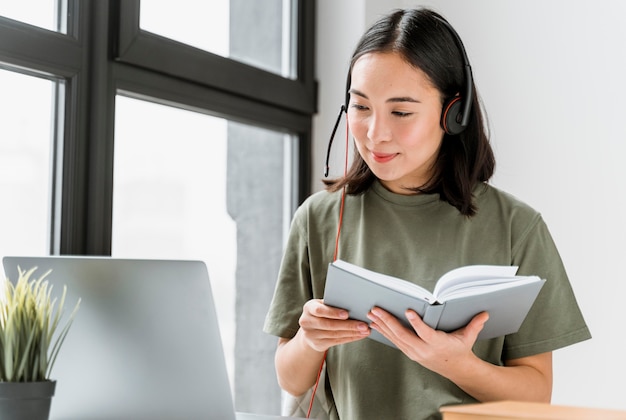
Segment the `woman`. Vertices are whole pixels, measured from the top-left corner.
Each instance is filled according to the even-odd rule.
[[[427,9],[395,11],[374,24],[363,36],[353,55],[348,78],[347,119],[358,152],[345,177],[327,182],[327,189],[308,198],[295,214],[272,305],[266,319],[265,331],[280,337],[275,359],[279,384],[288,394],[301,395],[314,385],[321,363],[327,362],[326,396],[331,404],[330,418],[348,419],[415,419],[438,418],[440,406],[494,400],[550,401],[552,388],[552,350],[590,338],[557,250],[540,214],[514,197],[487,184],[495,165],[465,51],[457,34],[441,16]],[[450,333],[430,329],[413,311],[406,311],[412,327],[408,329],[381,308],[373,308],[369,315],[370,324],[348,319],[347,311],[325,305],[322,299],[328,264],[336,257],[372,270],[414,281],[431,291],[437,279],[452,268],[474,264],[517,265],[519,274],[536,275],[547,280],[519,332],[490,340],[475,340],[490,315],[479,313],[465,327]],[[395,344],[397,349],[368,339],[372,327]]]

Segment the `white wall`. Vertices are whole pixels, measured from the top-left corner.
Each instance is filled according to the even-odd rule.
[[[555,352],[555,378],[553,403],[560,404],[626,409],[622,379],[626,377],[626,365],[622,361],[626,345],[623,323],[626,319],[626,277],[620,263],[626,256],[626,220],[623,214],[626,207],[626,164],[621,163],[626,155],[626,125],[624,121],[626,89],[626,26],[620,23],[626,15],[626,2],[598,0],[592,3],[581,0],[471,0],[425,0],[422,4],[432,7],[448,18],[463,38],[473,68],[475,81],[487,110],[497,162],[493,184],[510,192],[532,205],[542,213],[559,248],[581,307],[594,339]],[[314,123],[314,168],[322,168],[326,144],[338,107],[342,100],[347,64],[354,45],[364,28],[385,11],[397,7],[411,7],[418,3],[404,0],[354,0],[348,1],[318,0],[318,78],[320,85],[320,112]],[[320,190],[319,176],[314,173],[314,190]],[[336,147],[333,155],[340,155],[342,147]]]

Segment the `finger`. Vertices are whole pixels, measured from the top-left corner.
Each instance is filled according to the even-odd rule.
[[[368,314],[368,318],[372,321],[371,326],[390,340],[395,342],[397,337],[406,331],[406,329],[395,316],[375,306]]]
[[[349,312],[343,309],[325,305],[322,300],[318,300],[315,304],[311,306],[313,316],[317,318],[317,322],[320,322],[319,328],[327,330],[342,330],[351,333],[357,332],[358,334],[365,335],[369,335],[370,331],[369,325],[365,322],[357,320],[349,319]]]
[[[312,348],[322,351],[336,345],[343,344],[363,339],[370,335],[371,331],[367,324],[363,323],[356,324],[357,328],[342,326],[348,321],[332,321],[335,328],[322,329],[308,328],[305,326],[300,326],[305,339]],[[350,325],[356,325],[352,323]]]
[[[348,319],[348,312],[344,310],[324,305],[321,300],[311,300],[305,304],[299,322],[300,326],[304,328],[322,330],[341,330],[361,333],[369,332],[369,328],[366,322]]]
[[[368,324],[360,321],[350,320],[339,320],[319,318],[312,322],[307,322],[305,319],[301,324],[302,327],[308,327],[313,330],[332,332],[336,334],[345,336],[350,335],[366,334],[369,332],[369,328]]]
[[[299,320],[299,324],[301,328],[309,338],[317,340],[326,339],[337,339],[352,338],[357,339],[370,335],[370,330],[367,323],[355,320],[346,320],[318,317],[304,311]]]
[[[334,328],[327,328],[314,330],[310,331],[314,334],[317,334],[326,338],[336,339],[353,338],[360,338],[366,336],[370,334],[370,329],[368,325],[364,323],[353,324],[347,325],[342,325],[339,320]]]
[[[395,323],[398,323],[397,318],[386,311],[377,307],[373,307],[368,314],[368,318],[373,322],[382,327],[387,327],[385,328],[393,327]]]
[[[422,341],[416,334],[416,331],[406,327],[398,318],[391,314],[378,308],[374,308],[370,313],[370,319],[372,319],[371,327],[377,331],[394,344],[401,351],[413,360],[416,360],[412,354]]]
[[[315,299],[307,302],[304,307],[304,310],[309,312],[312,315],[318,317],[336,319],[345,320],[349,318],[349,313],[345,309],[333,307],[328,305],[325,305],[321,299]]]
[[[318,351],[324,351],[334,346],[345,344],[358,341],[367,337],[365,336],[353,336],[349,337],[329,338],[320,339],[312,341],[308,340],[309,345],[314,349]]]
[[[485,325],[489,318],[489,314],[486,312],[481,312],[474,317],[463,330],[464,335],[470,340],[475,343],[479,334],[483,329]]]
[[[425,323],[419,315],[413,310],[407,310],[405,315],[417,335],[425,341],[430,341],[433,335],[437,331]]]

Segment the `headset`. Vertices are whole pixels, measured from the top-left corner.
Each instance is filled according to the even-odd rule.
[[[466,51],[460,37],[456,31],[447,21],[435,15],[435,18],[445,26],[454,38],[459,50],[462,54],[464,70],[464,88],[460,96],[455,96],[445,101],[442,111],[440,124],[444,131],[450,135],[457,135],[463,132],[469,124],[474,92],[474,87],[472,71]]]
[[[443,25],[453,37],[462,56],[464,71],[464,83],[462,91],[460,94],[446,100],[443,105],[441,116],[440,124],[445,133],[449,135],[459,135],[468,127],[471,114],[474,92],[474,86],[471,66],[465,49],[460,37],[454,28],[444,19],[435,15],[434,18]],[[324,172],[324,176],[327,177],[329,172],[329,162],[332,143],[342,115],[345,111],[347,113],[350,96],[351,75],[349,71],[347,78],[344,104],[341,105],[340,111],[331,134],[327,151]]]

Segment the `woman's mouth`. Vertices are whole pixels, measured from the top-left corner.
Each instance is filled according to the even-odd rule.
[[[371,152],[371,155],[374,161],[378,163],[386,163],[390,161],[397,156],[397,153],[385,153]]]

